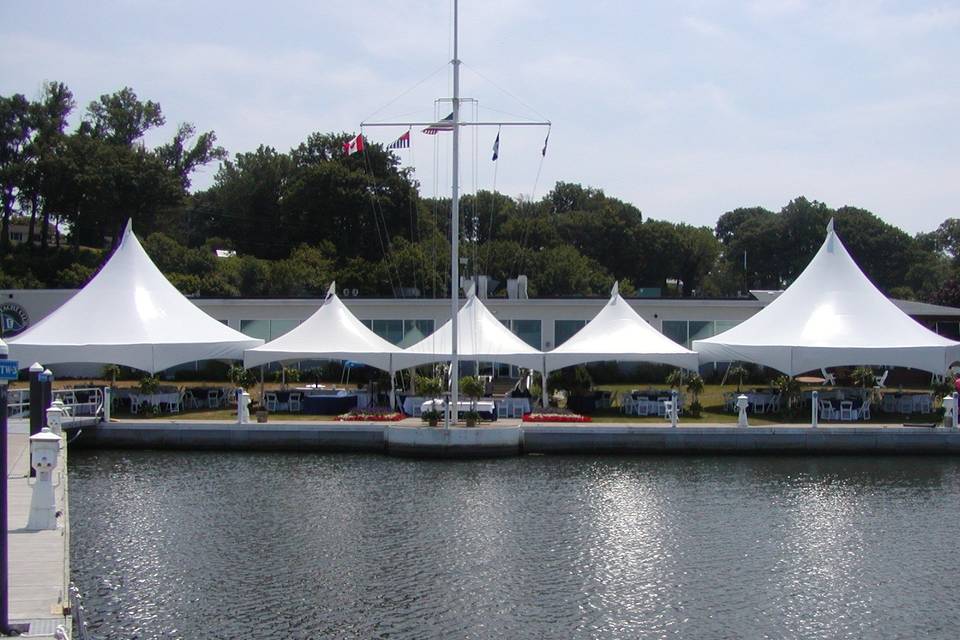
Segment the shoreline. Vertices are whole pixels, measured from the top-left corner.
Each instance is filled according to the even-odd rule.
[[[482,457],[538,454],[753,453],[808,454],[812,453],[915,454],[960,455],[960,430],[926,426],[821,424],[817,426],[790,424],[741,427],[727,424],[695,425],[590,423],[556,424],[501,420],[488,426],[445,428],[424,426],[418,419],[392,423],[298,421],[242,424],[223,421],[147,421],[125,420],[83,427],[70,435],[71,446],[96,448],[267,451],[367,452],[424,457]]]

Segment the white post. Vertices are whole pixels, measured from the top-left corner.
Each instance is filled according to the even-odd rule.
[[[543,365],[541,373],[542,377],[541,385],[542,407],[544,411],[549,407],[549,398],[547,382],[547,374],[548,374],[545,357],[543,360]]]
[[[676,389],[671,390],[671,404],[670,411],[671,427],[676,428],[678,424],[678,393]]]
[[[957,429],[957,421],[960,413],[957,409],[958,395],[955,390],[953,393],[953,430],[956,431]]]
[[[952,396],[946,396],[942,398],[942,405],[944,409],[944,416],[942,426],[945,428],[949,429],[953,428],[953,423],[956,412],[956,399]]]
[[[36,481],[33,486],[29,516],[26,529],[32,531],[57,529],[56,508],[53,481],[53,471],[57,465],[61,439],[51,431],[48,427],[44,427],[41,432],[30,437],[31,466],[36,472]]]
[[[237,424],[245,424],[249,423],[250,417],[249,411],[250,395],[242,388],[237,388],[236,392],[237,396],[238,417]]]
[[[818,423],[819,405],[818,398],[819,394],[817,390],[812,391],[811,400],[812,405],[811,410],[811,428],[818,428]]]
[[[459,139],[460,135],[459,116],[460,111],[459,82],[460,62],[458,58],[458,3],[454,1],[453,73],[452,122],[452,154],[451,229],[451,333],[452,343],[451,364],[450,423],[455,424],[457,420],[459,388],[458,324],[459,296]]]
[[[391,410],[395,410],[396,406],[395,379],[395,372],[393,364],[392,353],[390,356],[390,364],[389,368],[390,380],[390,406]]]
[[[52,406],[46,409],[47,424],[52,433],[58,436],[62,434],[62,422],[64,410],[55,403]]]
[[[103,392],[103,421],[108,423],[111,417],[112,395],[112,387],[104,387]]]
[[[748,396],[742,394],[737,397],[736,405],[739,411],[738,420],[738,427],[745,427],[749,426],[746,411],[749,404],[749,400]]]

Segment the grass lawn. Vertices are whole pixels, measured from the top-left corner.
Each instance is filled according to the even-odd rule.
[[[694,418],[686,414],[681,414],[680,421],[686,424],[737,424],[737,414],[724,411],[723,392],[736,392],[736,385],[707,384],[700,396],[702,410],[699,418]],[[788,423],[809,424],[811,417],[809,406],[789,415],[783,409],[780,413],[754,414],[748,411],[750,425],[779,424]],[[627,416],[621,413],[618,402],[614,408],[595,412],[592,416],[594,423],[663,423],[666,419],[656,416],[651,417]],[[875,401],[872,408],[870,421],[856,421],[860,423],[881,424],[900,423],[913,421],[924,422],[933,422],[940,419],[934,414],[921,415],[883,414]],[[597,385],[595,389],[613,392],[615,399],[623,392],[628,392],[634,389],[645,389],[649,388],[670,390],[669,385],[623,384]],[[803,390],[817,390],[832,389],[832,387],[804,386]],[[690,394],[684,391],[687,397],[687,405],[690,401]],[[929,391],[924,388],[909,391]]]

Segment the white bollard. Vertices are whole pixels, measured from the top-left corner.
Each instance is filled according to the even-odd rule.
[[[952,423],[953,429],[956,432],[957,428],[958,419],[960,419],[960,394],[959,396],[955,390],[951,395],[953,399],[953,419]]]
[[[112,391],[111,387],[103,387],[103,421],[109,423],[111,415]]]
[[[944,414],[942,426],[949,429],[953,428],[954,420],[954,416],[956,413],[956,400],[951,396],[945,396],[942,400],[942,405],[944,409]]]
[[[55,401],[46,411],[47,425],[52,433],[58,436],[62,435],[62,424],[64,412],[62,406],[58,406],[59,401]]]
[[[671,390],[671,405],[670,414],[672,427],[676,428],[678,424],[678,414],[679,410],[678,393],[676,390]]]
[[[251,401],[250,396],[243,388],[238,388],[236,391],[237,396],[238,418],[238,424],[247,424],[250,420],[249,406]]]
[[[811,395],[811,428],[818,428],[819,406],[818,398],[819,394],[818,391],[814,390]]]
[[[742,394],[737,397],[736,406],[739,410],[738,421],[738,427],[745,427],[749,426],[746,411],[749,404],[749,400],[748,396]]]
[[[36,472],[36,480],[33,487],[28,523],[26,529],[31,531],[44,530],[52,530],[57,528],[56,515],[56,508],[53,481],[53,471],[57,465],[61,439],[51,431],[48,427],[44,427],[41,432],[30,438],[31,465]]]

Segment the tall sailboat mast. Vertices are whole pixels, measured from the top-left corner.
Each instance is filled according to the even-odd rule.
[[[530,121],[518,122],[470,121],[461,123],[460,70],[461,62],[458,55],[458,0],[453,1],[453,57],[451,61],[453,71],[452,122],[452,137],[451,233],[450,237],[451,247],[451,311],[450,410],[447,415],[454,424],[458,417],[459,381],[459,330],[458,321],[459,299],[459,168],[460,130],[462,126],[495,126],[499,127],[516,126],[551,126],[550,121],[536,122]],[[442,121],[412,122],[361,122],[361,131],[366,127],[426,126],[435,128],[448,122],[445,117]],[[543,155],[546,150],[545,141]],[[448,130],[445,125],[442,130]],[[449,421],[445,426],[450,426]]]
[[[459,118],[460,103],[459,88],[459,74],[460,62],[458,58],[458,1],[454,0],[453,23],[453,56],[452,137],[451,234],[451,342],[452,348],[450,370],[451,389],[450,402],[450,421],[456,423],[458,415],[459,379],[458,328],[459,293],[459,142],[460,135]]]

